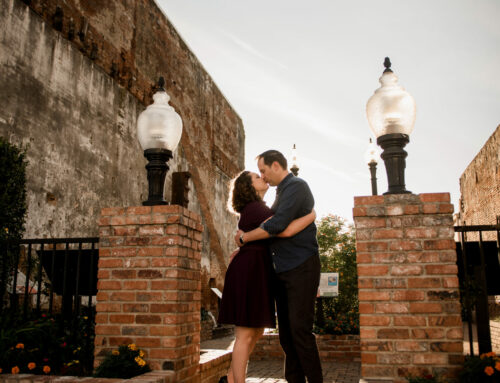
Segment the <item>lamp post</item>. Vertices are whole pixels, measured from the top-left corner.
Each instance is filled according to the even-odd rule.
[[[379,81],[381,85],[370,98],[367,103],[366,109],[367,117],[371,130],[377,138],[377,143],[384,150],[381,156],[385,164],[388,180],[389,189],[385,194],[397,194],[412,193],[405,189],[405,181],[404,174],[406,163],[407,152],[403,149],[409,141],[409,136],[413,130],[416,114],[416,106],[413,97],[400,86],[398,82],[398,78],[391,69],[391,62],[387,56],[384,62],[385,69]]]
[[[154,103],[150,105],[139,115],[137,123],[138,137],[141,146],[148,161],[146,166],[148,182],[148,200],[143,202],[143,205],[164,205],[168,203],[164,199],[164,186],[166,174],[169,169],[167,164],[168,160],[172,158],[172,154],[179,142],[182,134],[182,119],[168,103],[170,99],[164,88],[165,82],[164,78],[160,77],[158,84],[158,90],[153,96]]]
[[[291,158],[292,160],[292,165],[290,169],[290,171],[295,175],[293,176],[298,176],[299,166],[298,168],[297,161],[297,157],[296,146],[294,143],[293,145]]]
[[[371,183],[372,195],[378,195],[377,188],[377,182],[376,173],[379,155],[378,149],[374,143],[373,143],[371,137],[369,140],[369,145],[367,150],[365,154],[365,159],[369,167],[371,176]]]

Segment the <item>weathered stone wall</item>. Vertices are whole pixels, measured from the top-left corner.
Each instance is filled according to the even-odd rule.
[[[500,124],[488,140],[460,177],[460,189],[461,193],[459,221],[462,225],[464,221],[468,225],[491,225],[496,224],[496,217],[500,215]],[[496,239],[496,233],[484,233],[490,239]]]
[[[26,237],[96,236],[98,232],[96,222],[101,207],[135,206],[147,198],[146,163],[136,137],[136,117],[151,100],[154,85],[161,74],[167,79],[166,89],[171,97],[171,104],[183,118],[184,130],[180,145],[170,163],[170,174],[175,171],[188,171],[192,174],[189,209],[201,215],[204,228],[202,247],[202,287],[204,300],[211,298],[208,286],[211,277],[215,286],[222,286],[226,260],[233,247],[231,238],[237,219],[225,210],[228,180],[244,167],[244,134],[242,122],[153,0],[99,2],[46,0],[42,1],[0,0],[0,134],[15,144],[28,144],[28,216]],[[166,178],[166,198],[170,199],[170,177]]]

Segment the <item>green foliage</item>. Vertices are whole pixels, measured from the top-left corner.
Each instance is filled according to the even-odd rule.
[[[0,137],[0,311],[2,307],[3,300],[10,277],[9,270],[13,267],[17,253],[17,248],[16,243],[22,238],[25,229],[26,199],[26,172],[27,162],[25,158],[26,153],[26,149],[20,149],[6,141],[3,137]]]
[[[25,320],[11,313],[6,313],[0,319],[0,367],[4,373],[22,373],[88,376],[92,373],[94,340],[94,323],[93,316],[79,316],[71,323],[64,322],[62,318],[49,316],[44,314],[38,317]],[[73,327],[77,331],[69,331]]]
[[[145,353],[134,344],[120,346],[118,350],[114,350],[109,354],[106,357],[96,370],[94,375],[95,377],[128,379],[145,373],[151,371],[150,367],[143,358]]]
[[[466,357],[463,370],[460,375],[460,383],[500,383],[500,357],[493,352],[489,352],[478,356],[470,356]]]
[[[339,297],[323,299],[323,303],[325,320],[325,326],[320,329],[317,325],[315,330],[319,333],[340,334],[355,334],[359,333],[359,308],[357,278],[355,238],[353,227],[346,224],[345,220],[340,217],[333,215],[329,215],[320,219],[317,224],[318,230],[318,240],[322,272],[339,272]]]

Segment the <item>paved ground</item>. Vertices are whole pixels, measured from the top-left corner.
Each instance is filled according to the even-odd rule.
[[[276,360],[268,360],[266,361],[251,361],[249,364],[246,383],[286,383],[283,372],[283,362]],[[360,378],[360,363],[353,362],[351,363],[340,363],[331,362],[322,364],[325,383],[358,383]],[[226,337],[203,342],[200,349],[232,349],[234,337]]]

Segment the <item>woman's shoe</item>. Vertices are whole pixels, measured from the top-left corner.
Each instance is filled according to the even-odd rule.
[[[228,383],[228,381],[227,376],[223,376],[219,379],[219,383]]]

